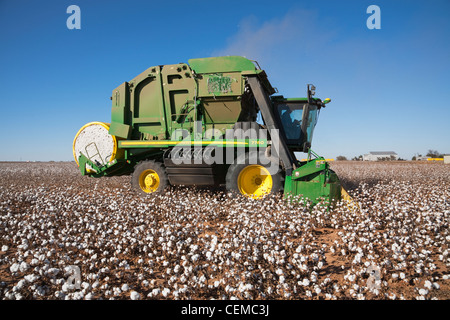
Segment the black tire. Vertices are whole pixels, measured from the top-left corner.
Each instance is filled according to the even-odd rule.
[[[227,171],[226,178],[226,189],[229,191],[244,194],[246,192],[242,192],[243,186],[239,184],[239,177],[241,173],[245,174],[245,172],[249,170],[251,166],[259,165],[267,169],[267,171],[274,171],[272,166],[272,170],[268,170],[271,166],[268,159],[265,157],[264,152],[258,152],[254,151],[252,152],[248,152],[244,154],[236,159],[235,163],[231,164]],[[272,194],[277,193],[281,191],[283,186],[282,185],[283,178],[279,167],[277,165],[275,172],[268,172],[271,177],[272,186],[270,190],[266,190],[268,194]],[[250,161],[250,159],[254,160],[257,154],[257,161]],[[246,194],[252,196],[251,192]]]
[[[163,192],[168,185],[168,179],[166,171],[164,166],[162,163],[151,160],[147,160],[138,163],[135,167],[133,172],[131,184],[133,189],[143,194],[155,193],[159,193]],[[148,176],[146,185],[145,179]],[[153,185],[149,184],[153,181]]]

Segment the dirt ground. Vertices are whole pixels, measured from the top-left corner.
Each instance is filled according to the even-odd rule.
[[[338,161],[330,164],[355,202],[340,202],[329,210],[288,203],[279,195],[253,200],[231,194],[222,189],[171,187],[162,195],[141,196],[131,189],[129,176],[104,178],[82,177],[74,162],[18,163],[0,163],[0,299],[173,299],[332,300],[355,299],[381,300],[450,299],[449,221],[450,207],[450,166],[445,164],[400,161],[371,163],[354,161]]]

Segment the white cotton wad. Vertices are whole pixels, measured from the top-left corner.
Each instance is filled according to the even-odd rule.
[[[109,127],[107,124],[98,122],[91,122],[93,123],[86,124],[77,134],[74,140],[73,150],[75,159],[78,163],[78,159],[81,153],[95,163],[99,163],[101,165],[105,165],[114,159],[117,146],[117,142],[113,136],[109,134]]]

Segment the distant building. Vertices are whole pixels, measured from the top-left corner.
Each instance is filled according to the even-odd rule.
[[[364,162],[365,161],[371,161],[390,160],[398,160],[398,154],[392,151],[373,151],[368,154],[365,154],[363,157]]]
[[[446,164],[450,164],[450,155],[444,155],[444,163]]]

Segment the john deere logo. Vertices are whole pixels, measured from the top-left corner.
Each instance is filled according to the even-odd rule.
[[[208,93],[218,94],[223,93],[227,93],[232,92],[232,90],[231,86],[232,82],[236,80],[226,76],[218,75],[210,75],[207,81],[208,91]]]

